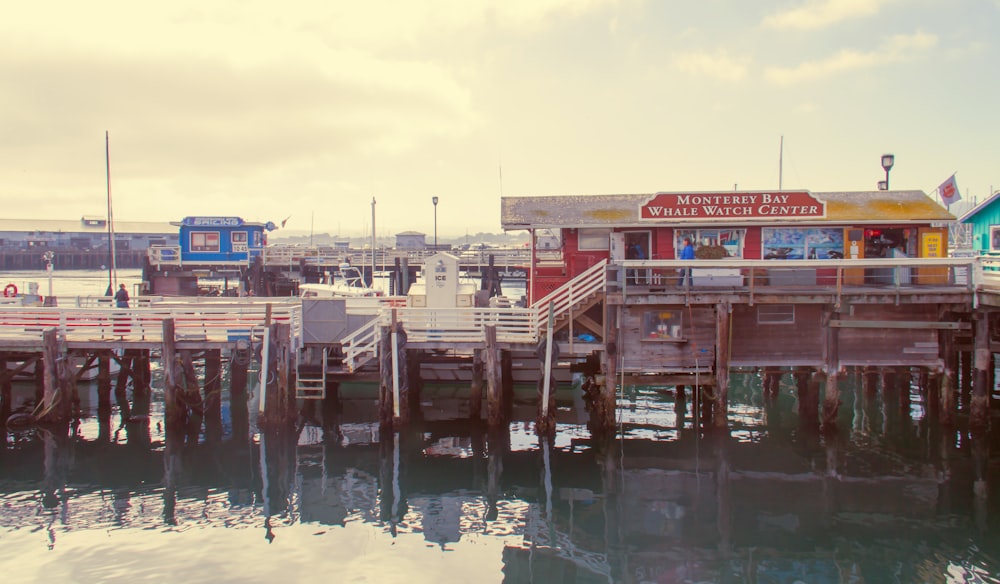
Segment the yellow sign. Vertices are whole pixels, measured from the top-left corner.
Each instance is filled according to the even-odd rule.
[[[921,240],[922,248],[922,252],[921,256],[927,258],[936,258],[943,257],[942,234],[939,232],[927,232],[922,234],[923,236]]]

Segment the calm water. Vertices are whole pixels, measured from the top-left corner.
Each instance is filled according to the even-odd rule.
[[[943,433],[914,387],[905,416],[895,400],[856,398],[857,376],[846,380],[838,434],[827,438],[799,419],[792,381],[785,376],[777,402],[765,402],[757,374],[736,373],[731,392],[730,431],[724,435],[696,432],[690,400],[679,407],[669,389],[628,387],[619,400],[620,431],[612,440],[594,441],[587,429],[578,389],[560,388],[559,433],[553,444],[538,441],[533,430],[534,405],[518,402],[509,429],[494,435],[465,420],[464,386],[431,386],[422,400],[423,421],[406,433],[381,435],[375,420],[374,386],[342,385],[340,411],[309,412],[297,433],[262,435],[256,430],[257,388],[251,386],[249,404],[224,402],[222,435],[186,440],[163,430],[162,382],[155,368],[149,417],[126,418],[118,407],[99,415],[94,385],[81,385],[83,418],[63,429],[6,431],[0,457],[0,560],[4,582],[299,582],[737,582],[1000,582],[1000,441],[997,433],[973,438],[961,429]],[[14,405],[27,407],[31,389],[18,384]]]

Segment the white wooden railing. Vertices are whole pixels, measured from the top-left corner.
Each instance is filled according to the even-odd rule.
[[[535,343],[538,337],[537,309],[526,308],[397,308],[380,312],[379,316],[358,329],[341,340],[341,346],[344,356],[344,366],[347,371],[354,371],[378,355],[379,327],[392,325],[394,319],[401,324],[409,342],[434,343],[479,343],[484,340],[486,326],[495,327],[498,343]]]
[[[606,287],[607,261],[605,260],[589,268],[581,274],[552,292],[531,308],[395,308],[395,317],[403,326],[409,340],[416,342],[483,342],[486,326],[496,326],[497,342],[520,343],[536,343],[541,330],[548,326],[550,311],[553,319],[568,312],[577,304]],[[345,370],[354,371],[378,355],[379,326],[391,326],[393,315],[391,310],[383,309],[377,317],[341,340]]]
[[[173,305],[166,303],[129,308],[66,308],[62,307],[0,306],[0,339],[29,342],[40,341],[44,329],[56,328],[60,339],[70,342],[81,342],[118,340],[124,342],[162,342],[162,322],[167,319],[174,319],[176,341],[226,342],[241,339],[253,339],[264,331],[269,313],[272,323],[286,323],[290,325],[293,347],[301,347],[302,331],[301,305],[285,302],[275,303],[259,301],[254,303],[179,304]]]
[[[576,277],[551,292],[534,304],[534,327],[540,331],[547,327],[551,317],[556,320],[562,315],[567,313],[578,304],[594,294],[605,290],[607,285],[607,260],[603,260],[589,268]]]

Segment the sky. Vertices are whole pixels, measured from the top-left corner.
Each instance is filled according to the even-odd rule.
[[[1000,185],[998,157],[1000,74],[1000,0],[586,0],[256,1],[80,1],[4,2],[0,29],[0,206],[5,217],[67,219],[107,214],[109,171],[115,221],[177,221],[189,215],[232,216],[285,225],[273,234],[370,235],[373,212],[379,237],[410,230],[447,237],[501,230],[500,197],[517,196],[795,189],[815,191],[872,191],[885,178],[880,155],[895,154],[889,187],[934,192],[953,172],[964,199],[983,201]]]

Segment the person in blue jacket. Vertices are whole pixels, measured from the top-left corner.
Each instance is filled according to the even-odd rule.
[[[129,295],[126,289],[126,286],[123,282],[119,287],[119,288],[114,297],[116,304],[116,308],[129,308]]]
[[[678,259],[683,260],[691,260],[695,259],[694,247],[692,246],[690,237],[685,237],[683,241],[684,244],[678,256]],[[691,268],[681,268],[678,282],[678,286],[690,286],[692,282]]]

